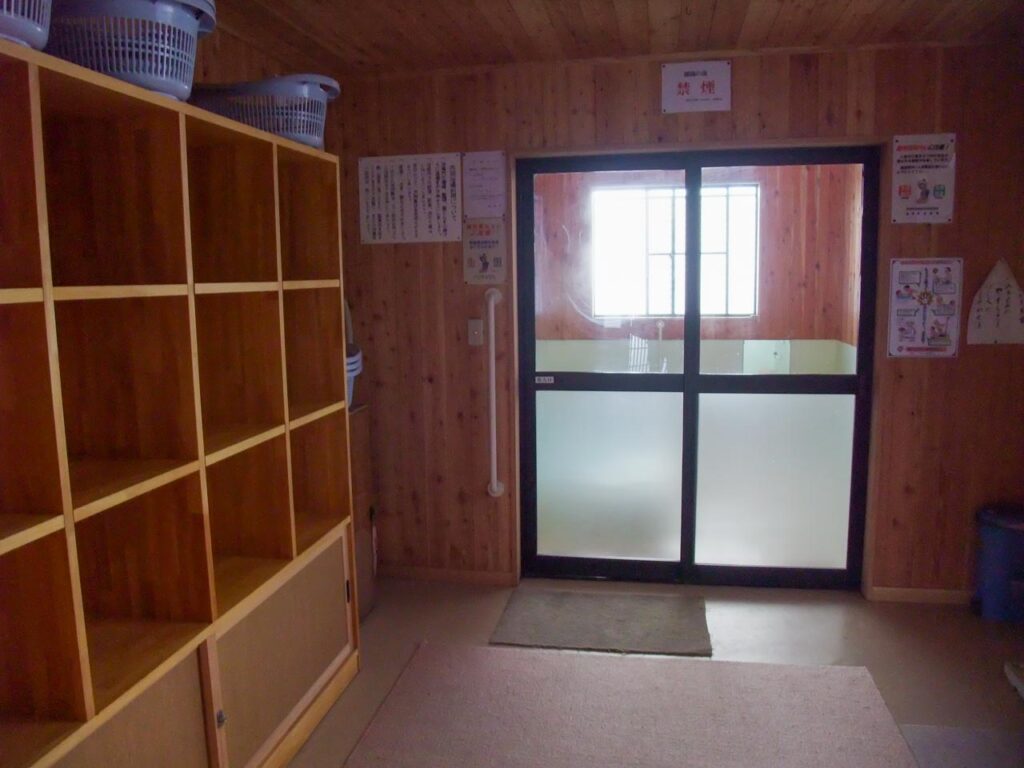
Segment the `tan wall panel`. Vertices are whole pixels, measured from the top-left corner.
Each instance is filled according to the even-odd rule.
[[[232,766],[245,766],[327,668],[339,655],[350,641],[345,588],[345,559],[348,546],[346,537],[342,537],[251,614],[218,641],[228,751]]]
[[[193,653],[60,761],[56,768],[161,768],[206,768],[208,761],[198,657]]]

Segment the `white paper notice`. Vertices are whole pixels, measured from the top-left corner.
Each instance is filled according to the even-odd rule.
[[[967,344],[1024,344],[1024,295],[1009,265],[1004,259],[1000,259],[978,291],[973,301],[968,321]]]
[[[506,162],[504,152],[498,151],[465,153],[463,161],[464,217],[468,219],[503,217],[506,211]]]
[[[466,219],[464,226],[463,254],[464,268],[464,279],[467,284],[497,284],[505,282],[507,274],[507,257],[504,220],[500,218]]]
[[[890,291],[889,336],[888,353],[890,357],[955,357],[958,349],[961,312],[962,274],[963,259],[917,259],[913,260],[893,260],[891,266]]]
[[[892,223],[948,223],[953,220],[955,175],[956,141],[955,134],[934,134],[930,135],[907,135],[894,137],[893,150]]]
[[[731,111],[731,62],[726,60],[663,64],[662,69],[662,113],[668,113],[719,111]]]
[[[402,243],[459,241],[462,235],[461,155],[457,153],[441,154],[360,158],[359,165],[361,240],[365,244]]]

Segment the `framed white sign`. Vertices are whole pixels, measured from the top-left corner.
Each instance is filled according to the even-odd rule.
[[[501,217],[506,213],[506,155],[501,151],[465,153],[463,161],[464,219],[475,219]]]
[[[731,62],[727,60],[663,64],[662,69],[662,113],[673,113],[719,111],[731,111]]]
[[[361,158],[359,164],[361,243],[370,244],[460,241],[462,233],[461,155],[457,153]]]
[[[953,221],[955,180],[956,142],[955,134],[895,135],[893,143],[892,223],[949,223]]]

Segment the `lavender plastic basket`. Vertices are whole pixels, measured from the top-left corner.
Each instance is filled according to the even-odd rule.
[[[187,100],[191,92],[194,75],[198,37],[214,30],[216,12],[214,0],[53,0],[53,17],[48,51],[69,61],[181,100]]]
[[[246,124],[316,148],[323,148],[327,103],[341,94],[339,84],[333,79],[320,75],[298,74],[245,83],[214,85],[196,85],[191,101],[197,106]]]
[[[45,47],[49,34],[51,14],[51,0],[0,0],[0,38],[7,39],[40,50]]]

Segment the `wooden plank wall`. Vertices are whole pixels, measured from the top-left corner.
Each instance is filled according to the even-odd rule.
[[[510,493],[497,501],[487,497],[485,350],[466,345],[466,320],[484,315],[483,288],[463,285],[459,245],[360,246],[358,232],[357,159],[369,155],[499,149],[509,151],[600,151],[661,146],[811,144],[821,141],[888,143],[894,133],[956,131],[959,147],[956,221],[946,226],[892,226],[884,216],[880,234],[881,277],[890,258],[946,255],[965,257],[967,298],[971,296],[999,256],[1007,256],[1023,279],[1024,218],[1019,214],[1024,193],[1024,111],[1021,52],[1018,47],[921,47],[739,56],[733,60],[733,111],[724,113],[661,115],[659,59],[519,65],[347,80],[341,102],[332,108],[334,142],[329,147],[344,154],[345,278],[367,367],[360,384],[373,404],[373,449],[381,487],[380,542],[385,571],[487,581],[511,581],[517,568],[517,503]],[[1024,498],[1024,348],[967,347],[952,361],[887,360],[884,321],[878,324],[867,581],[880,587],[964,590],[971,584],[975,508],[992,498]],[[499,310],[500,468],[509,481],[515,462],[513,303],[510,284]],[[876,302],[880,319],[887,315],[884,289]],[[881,199],[888,201],[891,187],[884,172]]]
[[[202,38],[200,42],[197,56],[195,82],[200,83],[235,82],[260,79],[293,72],[302,68],[292,67],[260,49],[222,29],[218,29],[215,33]]]
[[[702,339],[827,339],[856,343],[857,305],[850,302],[850,273],[858,274],[859,252],[853,232],[860,223],[861,170],[859,166],[783,166],[709,169],[703,174],[705,183],[758,183],[761,197],[759,229],[759,289],[757,314],[751,317],[705,318],[702,322]],[[537,338],[542,339],[622,339],[634,334],[647,339],[659,338],[656,320],[636,320],[613,327],[594,322],[583,315],[592,311],[592,295],[590,191],[596,186],[685,184],[683,172],[646,171],[633,173],[547,174],[539,177],[535,188],[536,205],[544,208],[535,219],[543,225],[542,247],[536,257]],[[663,319],[662,339],[682,339],[683,319]]]

